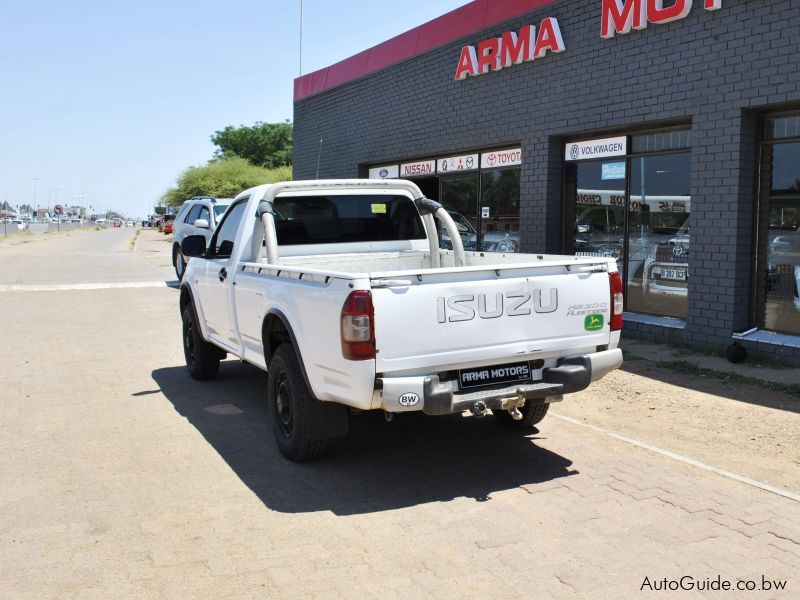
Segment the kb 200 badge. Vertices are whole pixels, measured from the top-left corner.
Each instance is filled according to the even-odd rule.
[[[420,399],[418,395],[414,393],[407,393],[399,396],[399,404],[405,407],[411,407],[416,405],[419,403]]]

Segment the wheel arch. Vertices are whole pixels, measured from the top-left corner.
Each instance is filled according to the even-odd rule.
[[[265,363],[268,369],[270,361],[274,353],[282,343],[291,343],[295,350],[303,378],[309,390],[315,395],[307,374],[302,353],[293,329],[288,319],[284,313],[278,309],[274,308],[268,311],[264,318],[262,325],[262,340]]]
[[[194,307],[194,301],[191,289],[188,284],[183,283],[180,287],[180,293],[179,308],[182,315],[184,308],[191,307],[196,316],[196,311]]]

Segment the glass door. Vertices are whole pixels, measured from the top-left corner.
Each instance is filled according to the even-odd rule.
[[[626,178],[626,163],[624,158],[605,161],[590,161],[578,163],[566,163],[565,168],[565,210],[568,226],[565,236],[566,243],[565,252],[581,256],[597,256],[616,258],[621,273],[624,274],[623,252],[625,233]]]
[[[507,168],[503,169],[486,170],[481,173],[481,190],[479,230],[481,243],[481,250],[491,252],[516,253],[520,251],[520,220],[519,215],[520,193],[520,168]]]
[[[756,304],[757,314],[756,324],[765,329],[792,335],[800,335],[800,114],[789,114],[766,118],[764,125],[764,141],[761,148],[761,175],[760,186]]]
[[[479,177],[477,172],[471,174],[442,177],[440,181],[440,202],[453,218],[459,231],[465,249],[474,251],[479,248],[478,232],[480,226],[478,209],[479,187]],[[452,250],[452,244],[446,232],[440,232],[440,238],[441,247]]]
[[[630,311],[685,319],[687,314],[690,249],[689,221],[691,209],[691,169],[689,153],[631,157],[630,198],[628,213],[628,243],[627,266],[628,271],[627,306]]]

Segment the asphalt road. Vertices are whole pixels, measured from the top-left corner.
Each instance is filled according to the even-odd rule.
[[[22,235],[0,241],[2,264],[0,268],[0,285],[76,284],[81,283],[141,282],[162,279],[174,279],[167,237],[153,230],[144,230],[147,240],[142,248],[138,248],[138,230],[131,228],[110,228],[98,231],[85,230],[35,235]],[[137,252],[132,251],[135,242]]]
[[[797,598],[800,591],[800,503],[658,453],[551,414],[532,437],[510,436],[490,419],[402,417],[387,425],[379,414],[355,417],[347,445],[336,455],[309,465],[287,463],[274,448],[265,407],[265,377],[260,371],[232,360],[224,363],[217,381],[206,383],[191,381],[182,363],[177,290],[164,284],[172,279],[168,243],[157,232],[144,232],[132,250],[133,231],[122,229],[0,245],[0,374],[0,596],[10,598],[80,598],[453,597],[618,598],[659,596],[652,582],[683,577],[737,581],[788,580],[783,592],[694,592],[698,597]],[[638,373],[614,381],[614,393],[628,401],[642,382]]]

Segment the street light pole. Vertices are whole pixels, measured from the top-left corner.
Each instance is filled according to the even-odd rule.
[[[32,176],[31,181],[33,181],[33,206],[36,206],[38,210],[37,199],[37,182],[41,179],[37,177],[33,177]]]
[[[55,198],[54,203],[54,207],[58,205],[58,191],[61,189],[56,187],[55,189],[54,187]],[[59,233],[60,231],[60,227],[61,215],[57,215],[57,223],[58,221],[57,229]]]

